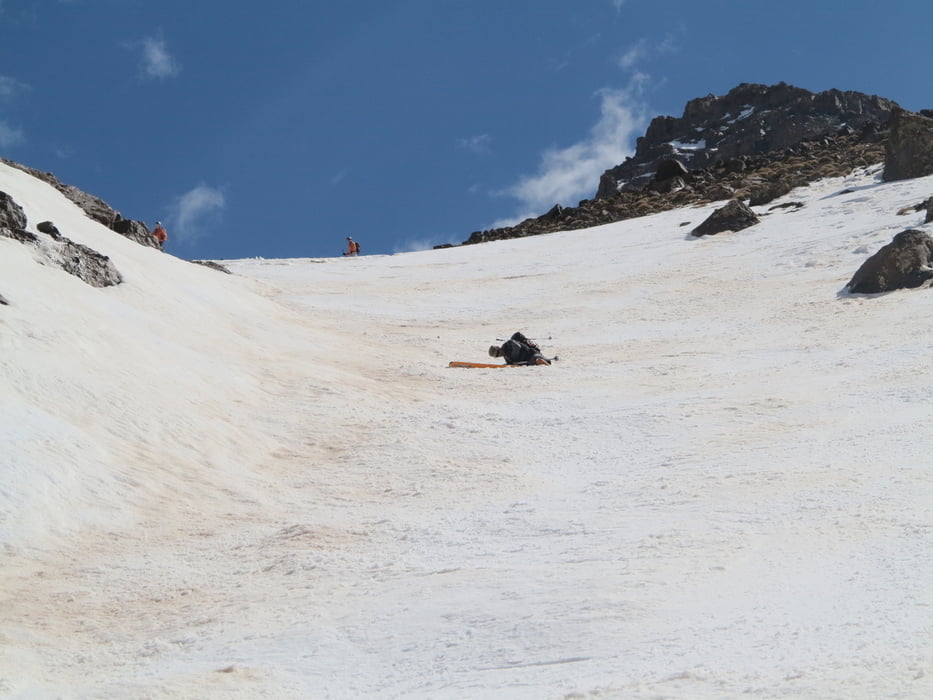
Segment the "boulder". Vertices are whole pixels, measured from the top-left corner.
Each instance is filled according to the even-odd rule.
[[[14,231],[25,229],[27,222],[27,218],[24,211],[21,206],[12,199],[12,197],[5,192],[0,191],[0,228],[5,228]]]
[[[895,111],[891,118],[890,129],[886,145],[883,180],[892,181],[915,178],[933,174],[933,119],[900,109]]]
[[[698,237],[706,235],[712,235],[726,231],[738,231],[759,223],[759,218],[749,207],[739,200],[733,199],[723,207],[715,211],[703,222],[692,231],[693,235]]]
[[[923,232],[913,229],[908,229],[897,234],[891,242],[880,249],[863,263],[846,286],[851,293],[874,294],[905,288],[917,288],[933,277],[933,268],[930,263],[933,258],[933,238]]]
[[[91,286],[98,288],[119,285],[123,280],[122,276],[108,257],[86,246],[63,238],[62,245],[49,257],[58,262],[58,266],[64,271],[80,279]]]
[[[8,194],[0,192],[0,235],[15,240],[28,246],[31,250],[34,258],[38,263],[58,268],[95,287],[105,287],[120,284],[124,279],[108,257],[86,246],[74,242],[62,236],[56,226],[51,221],[43,221],[35,227],[41,232],[47,234],[49,238],[41,237],[24,229],[27,221],[24,211]]]
[[[36,225],[36,229],[41,232],[51,236],[54,240],[60,240],[61,236],[60,232],[53,222],[49,221],[43,221]]]
[[[664,160],[658,165],[654,178],[658,182],[672,179],[678,177],[684,178],[689,174],[689,170],[680,160],[671,158]]]
[[[112,230],[135,242],[148,247],[159,248],[158,242],[143,222],[134,220],[125,219],[117,213],[117,217],[112,226]]]

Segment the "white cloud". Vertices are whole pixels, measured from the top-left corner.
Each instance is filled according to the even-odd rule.
[[[519,200],[521,208],[518,218],[495,224],[502,225],[542,214],[556,204],[575,206],[580,199],[593,196],[604,171],[622,162],[633,153],[635,138],[643,133],[648,123],[648,109],[640,96],[642,83],[646,76],[640,75],[625,89],[605,89],[596,94],[601,98],[601,117],[591,129],[588,138],[566,148],[546,150],[542,155],[538,174],[525,177],[502,193]]]
[[[204,233],[204,227],[218,219],[220,213],[226,206],[224,194],[220,189],[201,184],[179,197],[174,203],[171,221],[179,239],[188,241],[196,239]]]
[[[29,86],[11,77],[0,75],[0,98],[11,98],[22,92],[29,90]]]
[[[675,53],[678,49],[674,36],[669,35],[660,41],[655,43],[646,38],[642,38],[624,52],[617,61],[619,67],[624,70],[633,70],[639,65],[659,55]]]
[[[142,51],[142,69],[145,77],[162,79],[176,76],[180,71],[180,66],[174,57],[168,52],[164,39],[153,37],[145,37],[138,44]]]
[[[459,147],[473,152],[479,154],[490,153],[491,137],[487,134],[482,134],[472,137],[458,140]]]
[[[620,11],[625,2],[625,0],[612,0],[612,3],[615,8],[617,12]]]
[[[630,48],[618,59],[618,66],[624,70],[628,70],[634,67],[635,65],[644,60],[647,54],[648,44],[646,39],[641,39],[635,45]]]
[[[25,141],[24,132],[20,129],[14,128],[1,121],[0,124],[0,147],[4,148],[20,144]]]

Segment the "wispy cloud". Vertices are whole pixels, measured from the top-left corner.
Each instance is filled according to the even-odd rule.
[[[625,0],[612,0],[612,3],[615,8],[617,12],[620,11],[625,2]]]
[[[12,77],[0,75],[0,99],[9,99],[29,90],[29,86]]]
[[[485,154],[491,152],[491,137],[487,134],[482,134],[458,140],[458,146],[463,149],[479,154]]]
[[[178,239],[185,241],[192,241],[202,236],[205,232],[206,227],[219,221],[220,214],[226,205],[225,197],[221,189],[201,184],[176,199],[173,205],[170,219]]]
[[[604,171],[620,163],[634,151],[634,139],[643,133],[648,121],[648,108],[641,96],[644,75],[638,75],[626,89],[604,89],[597,93],[601,102],[600,117],[586,139],[562,149],[549,149],[542,154],[539,172],[535,175],[525,177],[502,193],[516,199],[520,204],[520,211],[517,217],[495,224],[507,225],[528,217],[540,215],[557,203],[564,205],[575,205],[578,200],[593,195],[597,189],[599,178]]]
[[[146,36],[134,45],[141,51],[141,69],[144,76],[150,79],[163,79],[177,76],[180,71],[180,65],[173,55],[168,51],[165,40],[160,37]]]
[[[0,147],[5,148],[21,144],[25,142],[24,132],[20,129],[12,127],[4,122],[0,121]]]
[[[677,43],[672,35],[667,35],[663,40],[655,41],[643,38],[623,51],[616,64],[622,69],[628,71],[636,70],[638,66],[658,56],[674,53],[678,50]]]

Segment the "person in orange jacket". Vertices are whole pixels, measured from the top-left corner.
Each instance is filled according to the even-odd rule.
[[[155,237],[159,245],[160,250],[164,250],[164,245],[168,237],[165,229],[161,222],[157,221],[152,235]]]
[[[346,238],[348,249],[343,255],[346,256],[355,256],[359,254],[360,250],[359,244],[350,237],[348,235]]]

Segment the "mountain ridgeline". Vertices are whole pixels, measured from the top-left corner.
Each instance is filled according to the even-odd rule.
[[[744,200],[752,206],[762,206],[800,186],[824,177],[843,176],[858,168],[885,162],[885,179],[899,179],[933,173],[933,110],[909,113],[890,100],[857,92],[833,90],[817,93],[782,83],[771,86],[743,83],[723,96],[708,95],[688,102],[681,117],[659,116],[652,120],[644,136],[637,138],[635,155],[602,174],[594,198],[572,207],[557,205],[539,217],[527,219],[514,226],[473,232],[464,245],[596,226],[676,208],[725,200]]]

